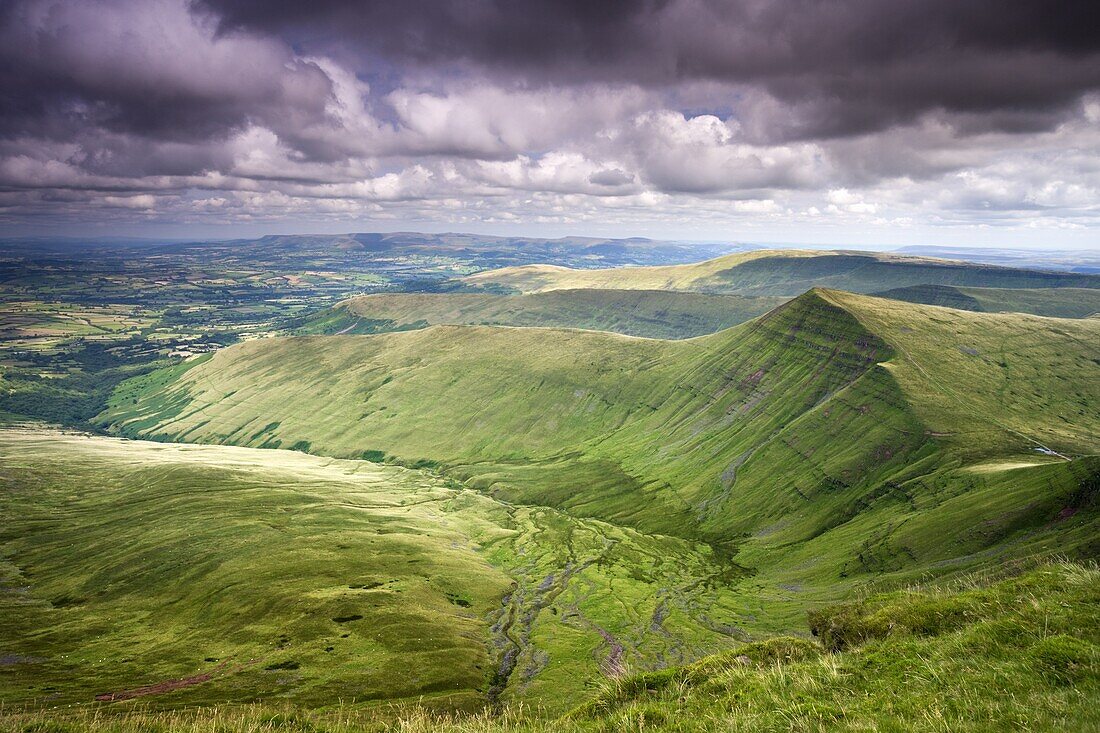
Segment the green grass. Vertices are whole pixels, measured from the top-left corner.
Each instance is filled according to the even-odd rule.
[[[0,670],[7,700],[38,705],[86,701],[110,678],[123,690],[209,671],[205,659],[264,660],[149,701],[155,706],[284,699],[309,708],[347,701],[426,698],[437,710],[524,702],[557,713],[584,700],[586,686],[619,680],[561,725],[563,730],[676,729],[978,729],[982,719],[1041,729],[1087,720],[1092,672],[1066,683],[1096,642],[1090,610],[1057,621],[1024,645],[981,652],[998,663],[987,669],[959,651],[967,627],[1022,614],[1032,629],[1033,610],[978,594],[958,602],[876,591],[988,569],[1019,558],[1100,556],[1100,383],[1096,378],[1100,321],[971,312],[816,289],[746,324],[676,342],[580,330],[444,325],[394,333],[259,339],[126,382],[115,390],[102,424],[123,436],[212,445],[171,445],[5,433],[2,550],[9,563],[6,601],[19,618],[0,653],[21,661]],[[357,710],[354,724],[303,715],[318,726],[403,726]],[[244,707],[223,714],[261,730],[270,708]],[[1043,590],[1054,602],[1083,603],[1068,579]],[[807,608],[813,625],[836,655],[808,646]],[[197,715],[158,718],[166,728],[211,722]],[[407,731],[445,724],[411,709]],[[453,726],[500,731],[500,720],[476,717]],[[1095,570],[1067,565],[1054,572],[1095,582]],[[900,681],[913,677],[906,699],[889,700]],[[955,683],[966,709],[945,697]],[[867,594],[858,607],[832,606]],[[709,652],[729,654],[690,667]],[[802,641],[766,642],[794,632]]]
[[[655,672],[629,674],[605,680],[587,700],[563,718],[513,706],[498,713],[442,714],[423,707],[367,709],[344,705],[311,711],[271,703],[155,713],[141,709],[7,710],[0,714],[0,731],[163,731],[167,733],[207,730],[445,733],[495,733],[640,731],[690,733],[729,731],[1094,731],[1100,724],[1097,702],[1100,697],[1100,573],[1093,564],[1052,563],[997,582],[973,575],[951,583],[877,594],[858,602],[820,609],[810,615],[811,624],[830,644],[826,649],[806,640],[778,637],[681,667]],[[832,651],[840,629],[849,635],[838,651]]]
[[[362,334],[423,328],[432,325],[496,325],[573,328],[608,331],[629,335],[658,338],[688,338],[718,331],[758,316],[783,302],[781,297],[748,297],[656,290],[629,290],[589,289],[585,290],[566,290],[513,296],[466,292],[374,294],[352,298],[305,320],[296,331],[305,334]]]
[[[853,634],[835,655],[797,641],[772,640],[679,670],[613,681],[578,713],[578,729],[592,720],[591,730],[624,729],[632,725],[651,730],[704,731],[860,730],[903,731],[1094,730],[1100,723],[1095,704],[1100,697],[1100,574],[1095,567],[1056,563],[990,586],[919,589],[877,596],[852,604],[824,609],[811,613],[811,624],[833,646],[840,630]]]
[[[4,470],[0,499],[0,704],[90,705],[95,697],[208,674],[211,679],[113,705],[170,707],[280,699],[311,707],[347,702],[423,698],[444,709],[478,708],[490,700],[523,700],[557,710],[570,704],[611,665],[647,669],[689,661],[739,643],[751,621],[734,582],[745,572],[704,545],[574,518],[548,508],[511,506],[448,483],[428,473],[361,461],[337,461],[290,452],[211,446],[168,445],[9,428],[0,432]]]
[[[213,680],[145,700],[181,705],[284,697],[311,703],[424,694],[474,698],[492,659],[484,643],[484,615],[496,606],[511,580],[471,549],[462,515],[441,511],[455,494],[419,473],[369,464],[331,465],[306,456],[225,448],[166,446],[6,430],[0,439],[5,468],[0,544],[4,558],[2,655],[16,662],[3,668],[0,693],[7,702],[89,703],[98,695],[212,672]],[[447,593],[469,600],[472,612],[451,603]]]
[[[930,490],[912,482],[987,459],[1012,457],[1041,463],[1038,447],[1068,456],[1094,454],[1100,442],[1100,386],[1094,377],[1098,322],[971,313],[819,290],[747,324],[702,338],[671,342],[578,331],[477,327],[436,327],[407,333],[261,340],[225,350],[161,388],[123,385],[105,418],[124,435],[261,447],[308,441],[313,452],[347,458],[375,450],[407,466],[429,461],[470,485],[514,502],[546,504],[652,531],[722,541],[784,523],[778,535],[785,540],[807,540],[853,518],[874,502]]]
[[[463,279],[469,285],[529,293],[578,288],[653,289],[737,294],[744,296],[795,296],[811,288],[820,287],[863,293],[870,293],[921,285],[996,288],[1100,288],[1100,276],[1026,270],[928,258],[846,251],[759,250],[725,256],[694,264],[669,266],[582,270],[546,265],[534,265],[505,268],[476,274]]]
[[[313,453],[352,457],[381,453],[391,464],[428,465],[478,492],[514,503],[549,506],[648,532],[706,542],[756,573],[736,585],[758,632],[789,631],[808,602],[834,599],[883,574],[910,577],[930,569],[950,573],[998,562],[1004,557],[1061,552],[1083,557],[1096,556],[1100,384],[1094,377],[1098,322],[959,311],[828,291],[815,291],[749,323],[706,337],[673,342],[577,331],[476,327],[436,327],[408,333],[264,340],[226,349],[163,388],[125,392],[106,417],[123,434],[161,439],[259,446],[309,441]]]
[[[1100,452],[1100,412],[1097,407],[1100,387],[1095,377],[1100,361],[1100,324],[1094,319],[1051,319],[1019,314],[983,314],[831,292],[829,299],[853,313],[867,328],[896,346],[901,357],[888,366],[907,394],[908,401],[932,431],[945,435],[958,451],[971,455],[1033,450],[1044,447],[1067,454],[1095,454]]]

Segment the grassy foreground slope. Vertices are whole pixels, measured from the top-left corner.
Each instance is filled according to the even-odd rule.
[[[497,605],[510,580],[469,547],[470,521],[460,512],[441,512],[453,494],[419,473],[370,464],[343,466],[299,455],[202,446],[168,446],[8,430],[0,433],[4,466],[0,544],[3,560],[1,649],[6,662],[0,673],[0,693],[6,702],[89,703],[98,694],[132,694],[157,704],[160,694],[140,694],[144,687],[174,681],[191,681],[162,691],[179,704],[242,701],[278,695],[316,701],[435,693],[470,697],[492,663],[487,652],[483,616]],[[450,602],[461,598],[476,614]]]
[[[293,452],[126,441],[31,430],[0,429],[0,668],[0,704],[86,705],[102,694],[108,701],[170,706],[282,699],[309,707],[356,701],[415,699],[446,709],[481,707],[487,700],[532,699],[553,709],[577,700],[586,681],[621,670],[679,664],[739,643],[755,609],[733,586],[743,572],[707,546],[574,518],[546,508],[509,506],[419,471],[367,462],[324,459]]]
[[[1068,318],[1083,318],[1100,314],[1100,289],[1076,288],[1034,288],[1030,289],[974,288],[933,285],[918,285],[888,290],[877,294],[885,297],[912,302],[983,312],[1018,312],[1046,316]]]
[[[753,592],[783,596],[783,586],[825,591],[868,574],[913,571],[936,563],[975,564],[992,553],[1061,550],[1088,555],[1096,552],[1095,504],[1100,441],[1099,322],[966,312],[830,291],[813,291],[747,324],[704,337],[671,343],[591,332],[480,327],[435,327],[408,333],[264,340],[227,349],[185,371],[133,381],[117,391],[106,419],[118,433],[159,439],[291,448],[326,454],[431,466],[488,494],[516,502],[547,505],[649,531],[712,542],[758,571]],[[792,619],[776,609],[765,622],[779,630]],[[782,608],[797,608],[799,595],[787,593]]]
[[[468,285],[511,292],[532,293],[577,288],[658,289],[715,293],[731,293],[747,296],[795,296],[813,287],[820,287],[866,293],[919,285],[968,286],[998,288],[1100,288],[1100,276],[1047,272],[889,254],[839,251],[779,250],[762,250],[729,255],[694,264],[669,266],[583,270],[546,265],[533,265],[492,270],[463,278]]]
[[[0,731],[116,731],[120,733],[154,730],[170,733],[213,730],[256,731],[331,731],[335,733],[531,733],[548,730],[571,733],[635,730],[686,733],[813,731],[1085,731],[1100,728],[1100,573],[1095,566],[1055,562],[997,582],[972,577],[953,584],[877,594],[857,602],[817,610],[810,615],[811,626],[827,646],[787,637],[756,643],[679,668],[623,676],[605,681],[593,696],[567,716],[550,720],[511,709],[502,715],[442,716],[419,710],[366,710],[343,707],[324,711],[293,709],[272,704],[170,712],[81,710],[0,712]]]
[[[751,319],[781,304],[785,297],[749,297],[657,290],[582,289],[520,295],[459,292],[453,293],[403,293],[366,295],[352,298],[309,318],[296,331],[305,334],[365,334],[416,329],[434,325],[496,325],[590,329],[654,338],[688,338],[718,331]]]
[[[609,684],[575,716],[577,730],[626,729],[633,724],[649,730],[706,731],[859,730],[934,731],[1095,730],[1100,724],[1100,713],[1095,706],[1100,695],[1100,574],[1095,565],[1053,564],[1000,583],[969,583],[876,595],[859,602],[817,610],[810,614],[811,628],[833,654],[798,639],[773,639],[681,669],[623,679]]]

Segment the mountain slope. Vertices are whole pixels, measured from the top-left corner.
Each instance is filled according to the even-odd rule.
[[[583,288],[660,289],[715,293],[732,293],[747,296],[794,296],[812,287],[823,287],[865,293],[924,284],[1005,288],[1053,288],[1057,287],[1100,288],[1100,276],[1017,269],[953,261],[875,253],[837,251],[761,250],[729,255],[699,263],[686,265],[589,270],[575,270],[558,266],[534,265],[493,270],[464,278],[464,282],[471,286],[526,293]]]
[[[1094,703],[1100,693],[1100,641],[1097,608],[1100,575],[1095,566],[1058,563],[995,583],[971,577],[966,585],[899,590],[810,613],[811,627],[830,651],[796,638],[777,638],[686,667],[610,682],[572,717],[576,730],[628,729],[639,720],[651,731],[867,730],[894,731],[1094,730],[1100,722]]]
[[[738,541],[743,564],[777,569],[803,552],[813,552],[822,583],[860,572],[899,571],[982,551],[1024,531],[1041,530],[1052,517],[1083,500],[1071,498],[1096,475],[1095,462],[1065,458],[1097,453],[1100,446],[1099,322],[958,311],[830,291],[813,291],[747,324],[705,337],[673,342],[577,331],[447,326],[394,334],[261,340],[226,349],[180,373],[130,383],[117,391],[106,419],[118,433],[162,439],[297,448],[336,456],[383,458],[411,465],[432,465],[484,492],[512,501],[549,505],[650,531],[726,544]],[[960,495],[971,495],[977,521],[1006,529],[936,542],[958,529],[944,506]],[[1019,504],[998,508],[994,497],[1010,478],[1018,484]]]
[[[472,708],[521,696],[556,711],[582,693],[584,682],[609,669],[683,663],[739,643],[752,623],[735,584],[745,572],[704,545],[636,532],[538,507],[508,506],[427,473],[360,461],[337,461],[291,452],[219,446],[167,445],[22,429],[0,429],[0,660],[0,709],[23,703],[78,707],[100,696],[147,707],[234,703],[276,698],[314,707],[355,700],[407,699],[447,708]]]
[[[313,337],[250,342],[218,353],[165,388],[119,390],[110,420],[126,435],[283,448],[304,441],[314,450],[349,457],[375,452],[409,463],[435,460],[477,478],[477,485],[503,489],[511,499],[547,503],[656,530],[689,534],[718,477],[738,456],[770,440],[784,426],[857,379],[885,354],[885,347],[847,314],[813,293],[732,331],[680,342],[637,339],[592,332],[480,327],[444,327],[366,337]]]
[[[431,325],[500,325],[591,329],[655,338],[688,338],[718,331],[758,316],[782,303],[782,297],[748,297],[656,290],[585,289],[553,291],[526,295],[509,295],[461,292],[447,293],[401,293],[364,295],[344,301],[295,325],[296,332],[304,334],[365,334],[421,328]]]

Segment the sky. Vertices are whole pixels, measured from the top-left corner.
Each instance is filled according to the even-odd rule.
[[[1100,13],[1094,0],[598,0],[0,0],[0,235],[228,237],[273,233],[407,230],[849,244],[1100,247]]]

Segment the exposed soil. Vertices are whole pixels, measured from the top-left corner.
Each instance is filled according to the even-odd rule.
[[[342,330],[335,333],[334,335],[341,335],[346,334],[351,331],[355,329],[360,323],[360,319],[357,319],[356,321]]]
[[[624,652],[624,647],[612,634],[598,625],[592,624],[593,627],[608,646],[609,651],[608,656],[602,666],[605,674],[610,677],[619,677],[625,674],[626,670],[623,660]]]
[[[97,701],[112,702],[132,699],[149,695],[160,694],[177,690],[203,683],[210,680],[219,672],[224,669],[228,662],[224,661],[213,670],[183,678],[165,681],[128,690],[98,694],[93,698]]]

